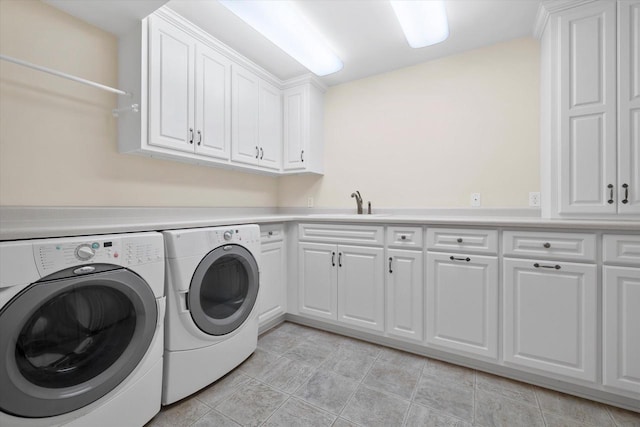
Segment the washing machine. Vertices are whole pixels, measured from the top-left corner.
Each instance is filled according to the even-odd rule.
[[[150,232],[23,241],[0,242],[0,425],[4,427],[71,426],[142,426],[160,410],[161,400],[164,335],[164,247],[161,233]]]
[[[170,404],[187,396],[210,384],[235,368],[256,350],[258,331],[258,315],[257,302],[259,291],[260,233],[258,225],[239,225],[235,226],[189,229],[163,232],[165,238],[167,315],[165,322],[165,347],[162,404]]]

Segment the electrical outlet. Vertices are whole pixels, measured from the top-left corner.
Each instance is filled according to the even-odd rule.
[[[540,192],[529,192],[529,206],[534,207],[539,207],[540,205]]]
[[[481,197],[480,193],[471,193],[471,206],[474,207],[480,207],[481,205]]]
[[[307,206],[309,208],[313,208],[314,206],[314,201],[313,197],[308,197]]]

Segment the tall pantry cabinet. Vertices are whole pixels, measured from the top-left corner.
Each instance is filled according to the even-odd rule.
[[[640,216],[640,0],[607,0],[589,1],[579,0],[571,2],[548,2],[543,5],[549,17],[545,25],[541,24],[542,50],[541,63],[542,109],[541,122],[542,140],[541,149],[543,204],[543,216],[555,218],[598,217],[607,218]]]

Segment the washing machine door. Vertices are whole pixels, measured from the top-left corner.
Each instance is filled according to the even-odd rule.
[[[99,399],[118,386],[137,366],[148,349],[155,332],[158,313],[153,292],[146,282],[134,272],[118,266],[102,264],[93,265],[61,271],[32,284],[14,297],[0,311],[0,411],[20,417],[37,418],[50,417],[74,411]],[[92,273],[82,274],[92,268]]]
[[[259,287],[259,278],[258,267],[254,257],[247,249],[239,245],[228,245],[214,249],[203,259],[195,270],[190,286],[188,300],[190,312],[197,327],[207,334],[219,336],[231,333],[244,323],[251,313],[257,299]]]

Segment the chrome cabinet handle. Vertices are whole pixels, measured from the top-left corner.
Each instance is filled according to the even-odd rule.
[[[625,183],[621,186],[623,187],[625,191],[624,195],[624,199],[622,201],[623,204],[627,204],[628,203],[629,185]]]
[[[391,257],[389,257],[389,273],[393,273],[392,266],[392,262],[393,258]]]
[[[338,255],[338,263],[339,267],[342,267],[342,263],[341,261],[342,257],[342,253],[340,252]]]
[[[335,265],[335,252],[332,252],[332,256],[331,261],[333,267],[335,267],[336,263]]]
[[[543,247],[548,249],[549,248],[551,247],[551,244],[547,242],[548,243],[544,243],[543,246]]]
[[[549,265],[542,265],[538,263],[534,263],[534,267],[537,268],[541,268],[554,269],[558,270],[562,268],[561,267],[560,265],[547,266]]]
[[[264,155],[264,151],[262,147],[260,147],[260,159],[262,160]]]
[[[457,242],[460,243],[464,242],[463,241],[463,239],[461,238],[457,238]]]
[[[258,159],[259,157],[259,147],[257,146],[255,146],[256,151],[256,155],[255,158]]]
[[[606,187],[609,188],[610,192],[609,200],[606,202],[609,204],[613,204],[614,202],[613,198],[614,196],[613,184],[610,184]]]
[[[197,145],[201,145],[202,139],[202,132],[199,130],[197,131],[198,137]]]
[[[464,258],[460,258],[452,256],[450,256],[450,260],[454,260],[463,261],[469,262],[471,259],[468,257]]]
[[[193,144],[194,137],[193,128],[189,128],[189,143],[192,144]]]
[[[304,162],[304,150],[301,150],[301,156],[300,154],[301,160],[301,162]]]

